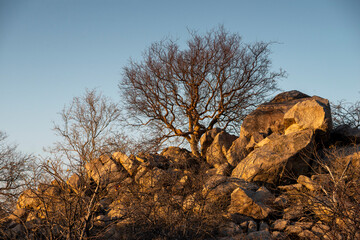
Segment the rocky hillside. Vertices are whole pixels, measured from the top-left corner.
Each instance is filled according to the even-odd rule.
[[[333,129],[329,100],[316,96],[311,97],[296,90],[279,94],[269,102],[262,104],[244,119],[239,138],[220,129],[212,129],[201,137],[201,159],[195,157],[187,150],[171,146],[159,154],[144,153],[128,156],[119,151],[86,164],[84,174],[74,174],[64,181],[58,176],[53,176],[53,182],[25,191],[18,199],[17,208],[12,215],[2,220],[0,236],[6,239],[18,238],[43,239],[230,239],[360,239],[360,189],[359,185],[360,161],[359,145],[360,131],[343,125]]]

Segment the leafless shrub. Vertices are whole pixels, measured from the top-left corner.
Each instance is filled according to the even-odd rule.
[[[18,151],[16,145],[12,145],[6,142],[7,137],[4,132],[0,131],[0,217],[1,217],[13,208],[17,198],[23,189],[25,182],[28,169],[30,164],[34,159],[31,155],[24,154]]]
[[[216,235],[219,224],[223,219],[223,206],[213,204],[210,209],[206,204],[206,196],[202,195],[201,191],[207,178],[205,174],[206,169],[197,169],[197,171],[178,171],[172,171],[175,169],[169,169],[164,172],[161,179],[154,179],[156,185],[150,187],[139,184],[134,181],[126,183],[122,183],[118,194],[127,197],[121,198],[121,204],[126,205],[127,217],[123,225],[117,229],[121,233],[122,239],[201,239],[212,238]],[[153,180],[147,179],[151,182]]]
[[[108,98],[99,93],[94,90],[86,90],[85,94],[80,97],[74,97],[72,102],[69,106],[64,108],[60,114],[62,120],[61,124],[55,124],[54,129],[57,135],[61,138],[50,151],[57,155],[62,154],[68,161],[76,162],[82,166],[94,159],[99,157],[103,154],[110,153],[115,150],[119,150],[126,151],[126,137],[115,129],[117,125],[121,114],[118,105],[113,102]]]
[[[321,228],[326,236],[331,239],[359,239],[360,219],[359,213],[360,209],[360,157],[359,146],[354,147],[345,147],[341,149],[332,149],[326,152],[325,157],[316,160],[319,165],[318,174],[312,175],[312,190],[304,188],[299,191],[295,191],[294,197],[300,200],[306,211],[311,214],[307,216],[320,228]]]
[[[332,104],[332,114],[333,118],[334,126],[339,126],[345,124],[350,126],[351,127],[356,128],[360,128],[360,101],[358,101],[354,103],[347,102],[344,100],[342,100],[335,104]]]

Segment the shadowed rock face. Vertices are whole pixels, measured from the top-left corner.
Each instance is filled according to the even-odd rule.
[[[291,101],[293,100],[305,98],[309,98],[310,96],[301,92],[296,90],[291,90],[293,91],[289,91],[281,93],[274,97],[270,102],[271,103],[279,103]]]

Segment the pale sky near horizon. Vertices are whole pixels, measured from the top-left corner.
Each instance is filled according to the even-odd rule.
[[[335,102],[342,99],[354,102],[360,99],[360,1],[356,0],[271,0],[190,0],[177,1],[165,0],[142,1],[86,0],[0,0],[0,130],[7,132],[10,141],[18,143],[20,150],[29,153],[42,154],[42,148],[51,145],[56,139],[51,129],[54,121],[58,122],[58,112],[76,96],[83,94],[86,88],[96,88],[115,101],[119,100],[118,83],[121,78],[122,67],[126,65],[129,58],[141,59],[141,53],[153,42],[168,36],[184,41],[189,37],[187,29],[198,30],[201,34],[221,24],[229,31],[241,34],[245,42],[262,41],[275,41],[279,43],[272,46],[272,57],[274,69],[282,68],[287,71],[289,77],[278,83],[283,90],[299,90],[307,94],[320,96]]]

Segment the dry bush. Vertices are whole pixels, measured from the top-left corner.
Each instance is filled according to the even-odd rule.
[[[212,205],[212,209],[206,206],[206,196],[203,196],[199,193],[203,186],[207,178],[204,171],[197,169],[197,171],[187,171],[185,176],[179,171],[173,171],[168,169],[160,180],[156,180],[156,185],[150,187],[146,186],[142,186],[132,181],[122,185],[119,194],[127,197],[122,198],[122,204],[126,205],[126,211],[127,218],[124,223],[119,225],[117,229],[121,234],[122,239],[198,239],[213,238],[217,233],[217,228],[223,219],[222,213],[222,206]],[[181,178],[186,179],[186,183],[180,187],[179,184]],[[185,208],[186,202],[192,202]]]
[[[100,179],[91,179],[88,174],[83,176],[77,172],[75,181],[70,181],[74,175],[61,167],[60,162],[56,165],[54,161],[43,163],[40,170],[47,175],[38,180],[39,184],[25,193],[26,201],[20,202],[21,207],[27,209],[26,221],[22,221],[23,232],[17,236],[26,239],[208,239],[217,236],[219,224],[223,221],[224,208],[221,201],[207,205],[209,199],[207,195],[202,194],[203,187],[209,176],[206,172],[208,168],[207,164],[195,167],[190,164],[172,164],[163,162],[153,166],[147,164],[147,171],[154,174],[144,175],[143,179],[131,176],[121,169],[112,177],[100,167],[98,170]],[[7,239],[11,239],[14,235],[9,235]],[[199,160],[194,162],[199,165]]]
[[[295,191],[293,196],[303,204],[308,220],[313,221],[324,234],[330,239],[360,239],[360,173],[360,149],[358,145],[354,147],[334,148],[327,150],[322,158],[316,161],[319,167],[316,174],[311,177],[313,181],[312,185],[314,189],[310,190],[304,187],[299,191]]]
[[[343,100],[335,104],[332,104],[332,114],[333,118],[334,126],[339,126],[345,124],[350,126],[351,127],[356,128],[360,128],[360,101],[358,101],[354,103],[346,102]]]
[[[34,157],[31,155],[22,153],[18,151],[17,146],[8,142],[6,133],[0,130],[0,219],[10,212],[9,211],[13,210],[18,196],[24,190],[24,186],[28,175],[28,171],[32,162],[34,161]]]
[[[29,183],[29,187],[20,197],[18,201],[18,209],[24,209],[27,215],[15,217],[15,221],[21,224],[23,231],[19,231],[16,236],[25,239],[104,239],[104,235],[111,224],[117,220],[110,221],[106,224],[98,225],[95,218],[103,211],[101,201],[108,196],[108,187],[113,184],[108,176],[104,172],[102,184],[97,184],[85,174],[71,172],[64,169],[60,162],[51,161],[47,161],[38,166],[38,175],[36,179],[37,184],[33,184]],[[12,239],[14,235],[9,234],[5,239]]]

